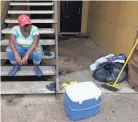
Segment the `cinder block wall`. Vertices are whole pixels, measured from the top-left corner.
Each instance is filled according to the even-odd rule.
[[[122,53],[128,54],[128,53],[132,46],[134,42],[134,39],[136,34],[136,30],[138,27],[138,2],[114,2],[116,1],[110,2],[105,2],[99,1],[95,2],[91,1],[89,4],[88,23],[87,31],[90,32],[92,40],[98,45],[104,49],[106,53],[114,53],[118,54],[124,52]]]

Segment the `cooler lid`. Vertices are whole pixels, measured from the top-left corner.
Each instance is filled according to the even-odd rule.
[[[101,95],[102,93],[100,89],[91,81],[85,81],[87,82],[82,82],[75,84],[65,87],[65,90],[68,96],[73,102],[77,102],[81,103],[86,100],[93,99],[93,98],[98,99]]]

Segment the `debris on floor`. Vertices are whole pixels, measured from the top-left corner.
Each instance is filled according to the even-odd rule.
[[[89,66],[91,71],[92,71],[96,70],[99,65],[105,62],[111,62],[116,63],[114,62],[123,63],[125,62],[125,56],[122,54],[121,54],[118,56],[113,54],[109,54],[109,55],[104,56],[98,59],[92,64]]]
[[[48,84],[50,85],[46,85],[46,88],[51,91],[55,91],[56,89],[56,83],[55,82],[53,83]]]
[[[115,81],[123,66],[123,64],[121,63],[114,63],[110,62],[107,62],[100,64],[98,68],[94,71],[93,76],[95,79],[101,82],[110,82]],[[126,79],[127,75],[127,66],[123,71],[122,75],[120,77],[118,82],[124,81]]]
[[[96,60],[95,63],[91,64],[90,66],[90,70],[95,72],[93,72],[93,76],[97,81],[104,82],[110,82],[115,81],[115,80],[117,77],[122,68],[126,58],[125,55],[121,54],[117,56],[118,55],[110,54],[109,55],[102,57]],[[127,67],[126,67],[121,76],[119,80],[119,82],[125,80],[127,76]]]
[[[114,54],[109,54],[109,55],[102,57],[98,59],[92,64],[90,66],[90,70],[92,71],[96,70],[97,67],[101,64],[105,62],[108,62],[108,58],[115,56]]]
[[[68,83],[66,82],[64,82],[60,85],[65,88],[66,87],[70,85],[76,84],[78,82],[76,81],[72,81]]]

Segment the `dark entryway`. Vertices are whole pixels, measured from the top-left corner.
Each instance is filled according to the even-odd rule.
[[[61,1],[60,4],[60,18],[61,16],[60,20],[61,18],[60,22],[61,30],[59,31],[64,32],[81,32],[81,24],[82,8],[82,1]]]

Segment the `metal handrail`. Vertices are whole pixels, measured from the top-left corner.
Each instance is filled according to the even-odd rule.
[[[58,51],[58,31],[57,22],[58,24],[57,17],[57,1],[53,1],[55,2],[54,6],[55,16],[54,14],[54,19],[57,23],[55,25],[55,36],[56,46],[55,44],[56,52],[56,97],[59,92],[59,64]]]

